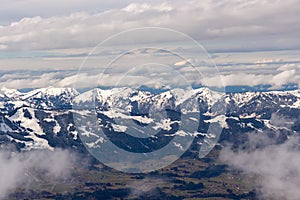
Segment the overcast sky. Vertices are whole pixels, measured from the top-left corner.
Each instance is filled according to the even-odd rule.
[[[235,46],[245,50],[248,43],[248,48],[267,49],[299,48],[300,25],[299,20],[300,7],[297,0],[226,0],[184,1],[180,0],[166,1],[116,1],[106,0],[102,1],[94,0],[55,0],[51,1],[37,0],[2,0],[0,11],[0,46],[2,50],[28,50],[81,47],[92,46],[114,33],[132,28],[148,26],[158,26],[172,28],[185,33],[198,40],[206,41],[215,40],[222,41],[228,45],[226,41],[236,41]]]
[[[279,74],[284,71],[276,70],[280,65],[292,64],[296,67],[287,67],[289,71],[282,74],[276,78],[285,78],[276,84],[270,83],[275,89],[286,83],[298,73],[298,60],[293,59],[300,46],[300,11],[299,0],[211,0],[199,1],[187,0],[157,1],[159,0],[145,1],[88,0],[55,0],[51,1],[37,0],[2,0],[0,10],[0,68],[2,72],[1,85],[19,88],[22,83],[17,75],[23,70],[22,74],[27,73],[31,70],[45,70],[48,74],[52,70],[74,70],[80,65],[81,61],[90,51],[94,47],[102,41],[117,33],[135,28],[148,27],[160,27],[173,29],[188,35],[203,45],[210,54],[225,53],[229,56],[233,53],[271,51],[295,51],[290,54],[286,53],[280,57],[273,56],[263,57],[257,53],[257,59],[251,60],[256,64],[260,64],[255,62],[261,60],[268,64],[276,62],[276,66],[272,65],[276,74],[268,74],[269,78]],[[222,76],[229,81],[226,85],[244,84],[240,81],[230,81],[239,79],[236,74],[245,76],[245,63],[250,62],[245,54],[238,54],[245,57],[234,60],[228,60],[225,55],[220,56],[224,60],[218,60],[222,66],[229,61],[239,63],[239,72],[233,67],[236,73],[228,74],[228,66]],[[137,42],[137,41],[125,37],[118,40],[118,46]],[[253,74],[248,78],[258,77],[261,81],[256,82],[270,84],[265,79],[265,74]],[[14,79],[9,79],[2,74],[14,70]],[[142,39],[151,36],[146,33],[142,35]],[[20,83],[19,85],[11,84],[9,80]],[[60,74],[61,78],[71,74]],[[293,83],[299,84],[297,78]],[[246,80],[245,85],[250,85]]]

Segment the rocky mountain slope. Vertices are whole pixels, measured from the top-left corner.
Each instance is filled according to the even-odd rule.
[[[126,88],[116,88],[109,90],[94,89],[81,94],[72,88],[56,88],[50,87],[35,90],[25,93],[10,89],[2,88],[0,92],[0,144],[15,144],[19,150],[44,149],[52,149],[58,147],[83,149],[80,134],[88,132],[87,127],[79,126],[73,116],[86,116],[88,112],[96,112],[99,126],[109,139],[119,146],[125,149],[138,152],[151,151],[167,143],[176,135],[185,135],[195,136],[198,144],[202,145],[216,142],[229,141],[238,144],[245,139],[248,133],[273,135],[277,137],[279,142],[284,140],[291,136],[300,132],[300,91],[248,92],[244,93],[224,94],[212,91],[206,88],[185,91],[181,89],[176,89],[158,94]],[[94,135],[95,138],[86,144],[92,148],[103,142],[103,138]],[[140,138],[134,145],[128,148],[123,141],[128,141]],[[130,132],[132,136],[124,134],[119,133]],[[146,146],[141,149],[138,143]],[[214,135],[214,131],[220,133],[220,139],[218,134]],[[215,124],[210,132],[211,124]],[[183,125],[188,128],[179,129]],[[169,141],[166,135],[172,138]]]

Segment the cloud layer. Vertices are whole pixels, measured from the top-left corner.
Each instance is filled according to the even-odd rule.
[[[60,1],[56,1],[46,4],[50,11],[44,16],[33,7],[29,12],[36,13],[36,16],[27,17],[22,19],[0,27],[0,50],[4,51],[17,50],[40,50],[62,48],[70,48],[94,46],[109,36],[121,31],[139,27],[152,26],[158,26],[170,28],[183,32],[198,40],[215,40],[219,47],[224,43],[223,48],[232,48],[232,41],[236,41],[233,46],[241,48],[246,45],[248,49],[253,48],[273,49],[292,48],[299,47],[299,40],[300,26],[298,22],[300,10],[297,0],[278,1],[260,1],[256,0],[250,1],[244,0],[240,1],[228,0],[216,1],[212,0],[206,1],[183,1],[149,2],[141,3],[139,0],[134,3],[130,2],[118,4],[105,1],[100,5],[96,1],[92,1],[87,4],[89,6],[84,6],[83,2],[78,0],[75,4],[68,7],[61,5],[68,5]],[[15,5],[9,2],[5,7],[14,6],[17,8],[23,4],[19,2]],[[105,10],[90,11],[95,8],[102,6]],[[54,12],[54,8],[60,8],[65,12]],[[27,0],[30,6],[34,4],[35,0]],[[43,11],[47,12],[45,6],[39,4]],[[68,13],[70,14],[64,15],[60,13]],[[81,5],[83,9],[79,9]]]
[[[0,72],[0,87],[4,87],[17,89],[28,88],[36,88],[52,86],[57,87],[74,87],[78,89],[87,88],[93,88],[97,86],[103,87],[122,86],[137,86],[145,85],[157,87],[163,86],[174,85],[180,86],[195,83],[200,83],[206,86],[213,87],[217,87],[221,88],[225,86],[249,86],[270,85],[269,89],[276,90],[281,89],[288,84],[293,84],[299,87],[300,81],[300,64],[285,64],[285,61],[278,63],[259,64],[253,63],[243,63],[231,64],[223,66],[218,66],[218,71],[215,67],[210,68],[204,66],[199,68],[203,75],[194,72],[196,70],[187,64],[178,66],[179,61],[169,65],[157,64],[146,61],[144,65],[131,65],[126,62],[121,62],[122,66],[117,65],[106,70],[103,75],[104,68],[95,69],[87,68],[79,71],[75,69],[55,70],[25,70],[27,71],[20,70]],[[246,53],[243,57],[247,57]]]
[[[223,149],[220,156],[221,160],[249,175],[256,175],[256,183],[261,194],[262,199],[270,198],[275,199],[280,199],[295,200],[299,199],[300,193],[299,189],[300,181],[300,169],[299,167],[300,163],[299,152],[300,154],[299,145],[299,137],[294,137],[282,144],[278,144],[272,139],[262,136],[249,135],[250,137],[250,143],[249,148],[235,152],[228,148]],[[256,148],[259,146],[264,148]]]
[[[300,10],[297,0],[277,1],[244,0],[198,1],[194,0],[182,1],[139,1],[99,1],[93,0],[88,3],[82,0],[72,1],[68,0],[45,2],[34,0],[24,1],[6,1],[0,9],[0,16],[7,16],[0,26],[0,86],[11,88],[34,88],[51,86],[64,87],[70,87],[77,81],[81,81],[75,85],[82,87],[94,87],[101,76],[100,72],[87,69],[79,71],[76,79],[77,70],[92,48],[109,37],[122,31],[136,28],[154,26],[174,29],[184,33],[199,41],[211,54],[219,68],[219,74],[211,73],[208,68],[201,68],[205,81],[193,77],[194,73],[191,66],[185,60],[174,60],[162,53],[156,57],[156,63],[168,64],[183,75],[189,74],[184,78],[212,87],[234,86],[241,85],[245,86],[270,85],[270,89],[280,89],[287,84],[300,85],[299,51],[295,50],[300,47],[300,25],[298,21]],[[152,42],[164,43],[150,31],[134,37],[121,37],[111,45],[119,45],[114,48],[104,50],[89,60],[89,67],[105,68],[105,63],[100,62],[107,57],[115,58],[122,50],[124,46],[144,42],[153,37]],[[141,59],[140,55],[128,60],[107,76],[103,76],[102,86],[111,86],[127,73],[128,66],[135,66]],[[154,79],[147,73],[126,77],[126,87],[136,83],[141,84]],[[187,60],[198,54],[190,49],[184,49],[180,42],[174,43],[175,38],[171,35],[165,35],[164,39],[172,44],[173,49],[182,49],[192,54]],[[283,49],[295,49],[292,51],[283,51],[284,55],[277,52]],[[142,63],[148,65],[149,59]],[[160,62],[164,58],[168,63]],[[196,63],[202,66],[201,60]]]
[[[46,151],[35,151],[19,153],[15,153],[9,149],[7,150],[1,150],[0,153],[0,199],[2,199],[8,194],[15,191],[16,187],[24,186],[36,180],[35,174],[39,173],[43,174],[43,179],[50,182],[56,180],[62,180],[66,178],[70,175],[72,165],[74,164],[76,160],[75,155],[65,150],[60,150],[58,149],[52,152]]]

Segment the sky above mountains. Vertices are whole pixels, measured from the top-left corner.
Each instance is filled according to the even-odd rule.
[[[4,0],[0,9],[0,86],[12,88],[34,88],[52,85],[62,87],[72,86],[76,80],[90,80],[81,87],[90,87],[89,83],[99,80],[99,76],[95,71],[86,69],[78,71],[84,60],[99,43],[112,36],[121,32],[144,27],[160,27],[175,30],[187,35],[201,44],[208,53],[205,58],[213,58],[209,62],[217,65],[219,73],[210,73],[209,69],[201,69],[205,76],[205,84],[212,87],[237,86],[266,86],[270,89],[280,89],[290,87],[298,87],[300,78],[299,73],[299,65],[300,29],[299,18],[300,8],[296,0],[276,1],[241,0],[237,1],[231,0],[184,1],[180,0],[170,1],[102,1],[64,0],[56,1],[18,0],[8,1]],[[178,41],[177,34],[161,36],[163,31],[156,38],[151,31],[138,36],[120,37],[110,48],[98,50],[87,68],[95,67],[99,68],[104,67],[103,58],[114,58],[138,43],[144,42],[148,44],[168,42],[161,47],[175,53],[180,47],[185,51],[191,52],[185,61],[189,60],[197,60],[191,64],[203,65],[202,58],[194,59],[197,55],[197,51],[186,45],[184,41]],[[163,65],[184,67],[185,72],[190,68],[191,63],[176,59],[172,59],[164,53],[156,54],[151,52],[152,59],[156,55],[155,63],[162,62]],[[124,73],[124,65],[116,65],[113,71],[105,82],[104,86],[111,86],[110,79],[117,80],[110,76],[122,77]],[[139,60],[141,65],[141,55],[145,55],[145,51],[127,60],[126,66],[137,64],[129,60]],[[143,80],[140,73],[136,74],[132,73],[130,79]],[[221,77],[223,81],[221,85],[219,81],[213,81]],[[166,60],[157,60],[157,56],[162,57]]]

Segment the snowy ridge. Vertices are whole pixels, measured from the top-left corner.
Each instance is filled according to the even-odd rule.
[[[0,99],[4,98],[13,99],[14,99],[20,96],[21,94],[22,93],[15,89],[8,89],[4,87],[2,89],[1,87],[0,94]]]
[[[175,105],[180,105],[185,101],[192,98],[198,98],[210,105],[211,105],[222,99],[225,103],[233,102],[238,106],[242,106],[252,101],[256,98],[280,98],[282,102],[290,102],[295,107],[296,100],[300,99],[300,90],[286,91],[254,92],[249,92],[229,94],[222,93],[210,90],[209,88],[204,88],[184,90],[179,88],[176,88],[166,92],[156,95],[146,91],[137,90],[125,87],[121,88],[115,88],[106,90],[100,89],[94,89],[80,94],[75,88],[61,88],[49,87],[47,88],[36,89],[26,93],[22,93],[17,90],[4,88],[0,89],[0,102],[24,102],[31,103],[36,100],[45,101],[45,100],[50,101],[56,100],[60,103],[67,103],[71,105],[73,100],[77,103],[82,102],[94,101],[92,97],[97,97],[97,100],[101,102],[105,102],[113,106],[117,106],[120,102],[125,100],[136,101],[140,102],[145,101],[151,102],[156,101],[162,105],[174,97],[175,101]],[[50,109],[52,105],[54,104],[49,104]]]
[[[288,91],[252,92],[229,94],[221,93],[204,88],[184,90],[179,88],[157,94],[146,91],[137,90],[129,88],[114,88],[109,90],[97,89],[90,90],[81,94],[72,88],[59,88],[49,87],[34,90],[22,93],[17,90],[4,88],[0,89],[0,143],[7,141],[15,143],[19,145],[21,149],[52,149],[58,146],[79,145],[79,143],[76,126],[72,117],[72,113],[76,112],[83,116],[87,116],[90,109],[95,107],[98,112],[111,119],[122,121],[123,125],[113,123],[112,127],[117,132],[123,132],[130,129],[132,119],[137,123],[146,124],[151,124],[152,130],[161,128],[168,131],[171,125],[178,122],[173,121],[169,121],[161,116],[161,121],[156,121],[151,118],[154,114],[167,108],[176,111],[180,111],[184,113],[192,112],[201,114],[202,124],[218,123],[229,135],[240,130],[249,131],[257,131],[264,129],[271,131],[283,130],[287,132],[286,134],[293,134],[300,130],[297,124],[300,113],[300,90]],[[292,121],[295,125],[283,124],[284,128],[282,128],[274,122],[273,112],[278,118],[289,119],[295,118],[297,120]],[[83,111],[76,111],[73,105],[78,105]],[[203,130],[198,130],[201,132],[195,134],[203,134]],[[198,120],[192,117],[191,120]],[[273,120],[273,124],[269,122]],[[150,113],[153,115],[146,115]]]
[[[46,98],[53,97],[64,96],[71,97],[76,96],[79,94],[75,89],[71,88],[59,88],[50,87],[46,88],[36,89],[27,93],[23,93],[22,95],[19,95],[23,101],[24,100],[31,98]]]

